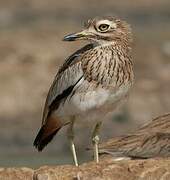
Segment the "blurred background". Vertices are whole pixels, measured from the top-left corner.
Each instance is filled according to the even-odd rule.
[[[130,23],[132,27],[134,36],[133,53],[133,59],[135,67],[135,85],[129,99],[126,104],[114,113],[109,121],[105,121],[101,135],[103,141],[111,137],[133,131],[141,125],[149,121],[156,116],[166,113],[170,111],[170,10],[170,0],[138,0],[134,1],[126,0],[121,0],[117,1],[109,0],[102,1],[96,0],[61,0],[63,1],[51,0],[46,1],[40,0],[0,0],[0,166],[22,166],[37,167],[44,164],[59,164],[70,163],[72,159],[65,133],[65,127],[61,130],[54,139],[42,153],[39,153],[32,147],[33,141],[40,126],[44,102],[50,85],[59,67],[63,62],[66,57],[82,46],[85,42],[68,43],[61,41],[64,35],[81,29],[84,22],[90,17],[106,15],[115,15],[120,17]],[[76,132],[77,136],[76,141],[79,158],[82,162],[93,157],[84,149],[91,144],[88,136],[84,135],[84,128],[80,126]]]

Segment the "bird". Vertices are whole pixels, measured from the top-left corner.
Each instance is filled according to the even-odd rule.
[[[154,119],[150,122],[143,125],[134,132],[127,135],[124,135],[119,137],[115,137],[110,139],[106,142],[103,143],[99,145],[99,151],[100,155],[107,154],[111,155],[115,160],[120,159],[124,159],[128,158],[133,159],[145,159],[157,157],[170,157],[170,126],[170,114],[166,114],[158,117]]]
[[[102,123],[107,113],[113,112],[118,105],[127,98],[134,81],[133,65],[132,60],[132,33],[130,25],[125,21],[117,17],[109,16],[105,16],[99,17],[92,18],[85,22],[83,29],[78,32],[66,35],[62,41],[70,41],[83,40],[88,41],[86,45],[75,52],[66,59],[59,69],[49,90],[46,100],[43,113],[42,124],[33,144],[40,152],[49,143],[60,129],[66,125],[68,126],[67,132],[67,136],[69,140],[75,166],[79,166],[78,162],[74,140],[74,124],[80,122],[86,124],[91,121],[94,125],[91,139],[94,149],[94,159],[97,164],[99,161],[99,153],[98,146],[100,138],[99,137]]]

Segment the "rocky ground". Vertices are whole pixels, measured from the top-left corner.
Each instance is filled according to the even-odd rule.
[[[36,170],[29,168],[0,168],[0,180],[15,180],[13,179],[22,180],[62,180],[90,180],[128,180],[143,180],[170,180],[170,159],[161,159],[139,160],[125,160],[117,162],[113,161],[112,159],[107,157],[101,160],[101,162],[97,165],[93,162],[86,163],[77,168],[74,166],[69,165],[61,166],[43,166]]]
[[[34,166],[38,166],[41,164],[62,164],[69,161],[70,156],[66,139],[62,130],[41,156],[33,150],[32,143],[34,138],[40,125],[43,104],[50,84],[58,68],[67,56],[81,46],[83,43],[78,42],[74,43],[66,43],[61,41],[64,35],[68,33],[80,30],[82,26],[82,22],[88,18],[98,15],[116,14],[129,22],[132,26],[134,34],[133,56],[135,67],[136,82],[129,100],[123,108],[115,113],[111,119],[104,124],[102,135],[103,140],[116,135],[125,133],[133,130],[140,125],[161,114],[169,112],[170,102],[169,94],[170,90],[170,78],[169,74],[170,70],[170,27],[169,22],[170,18],[169,9],[170,4],[168,0],[159,1],[155,0],[144,1],[138,0],[135,4],[130,1],[116,1],[108,0],[107,2],[94,0],[80,1],[79,0],[49,1],[32,0],[28,1],[18,0],[13,1],[8,0],[4,1],[0,1],[0,97],[1,101],[0,116],[0,140],[1,144],[0,153],[0,166],[19,166],[23,165]],[[89,145],[88,137],[84,133],[85,131],[80,127],[76,132],[77,136],[76,143],[79,146],[78,151],[84,161],[87,155],[83,149]]]

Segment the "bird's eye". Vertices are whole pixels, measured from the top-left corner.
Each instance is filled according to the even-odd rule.
[[[97,28],[102,32],[106,32],[109,28],[110,26],[107,24],[102,24]]]

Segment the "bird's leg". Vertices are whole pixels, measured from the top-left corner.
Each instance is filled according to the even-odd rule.
[[[94,159],[96,162],[97,164],[99,161],[99,152],[98,148],[99,140],[99,133],[101,125],[101,122],[98,122],[95,127],[92,134],[92,142],[94,146]]]
[[[75,119],[74,116],[71,120],[70,126],[68,128],[67,132],[68,138],[70,142],[70,145],[72,153],[75,166],[78,166],[77,156],[76,153],[74,141],[73,142],[74,138],[73,126],[74,124]]]

